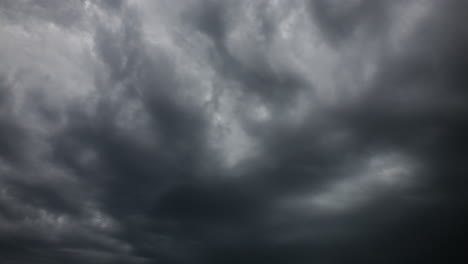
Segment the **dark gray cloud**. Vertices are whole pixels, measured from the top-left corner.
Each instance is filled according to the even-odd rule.
[[[412,0],[408,1],[224,1],[197,0],[185,1],[4,1],[0,3],[0,223],[0,260],[4,263],[340,263],[451,263],[464,257],[466,207],[468,133],[466,78],[468,31],[462,20],[467,6],[463,1]]]

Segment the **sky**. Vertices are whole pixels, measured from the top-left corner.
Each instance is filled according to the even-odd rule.
[[[467,0],[179,0],[0,0],[0,262],[6,264],[102,264],[185,264],[252,263],[259,264],[424,263],[465,263],[468,207],[468,29],[466,20]]]

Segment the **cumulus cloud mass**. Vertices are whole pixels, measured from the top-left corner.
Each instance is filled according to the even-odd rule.
[[[468,28],[466,21],[468,1],[460,0],[148,0],[0,0],[0,262],[5,264],[108,263],[216,264],[221,263],[315,263],[319,264],[362,263],[455,263],[464,257],[468,209]]]

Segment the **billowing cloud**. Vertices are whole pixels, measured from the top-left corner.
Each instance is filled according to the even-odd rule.
[[[467,104],[468,30],[463,19],[468,6],[462,1],[413,0],[409,1],[360,0],[228,1],[200,0],[178,1],[107,1],[8,1],[0,2],[0,212],[0,262],[5,263],[251,263],[445,263],[463,256],[465,234],[468,140]]]

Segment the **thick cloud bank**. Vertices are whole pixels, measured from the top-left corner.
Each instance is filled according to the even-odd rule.
[[[188,0],[184,1],[104,0],[0,0],[0,262],[5,264],[94,263],[270,263],[455,263],[464,257],[468,200],[468,28],[466,24],[467,2],[460,0],[258,0]]]

